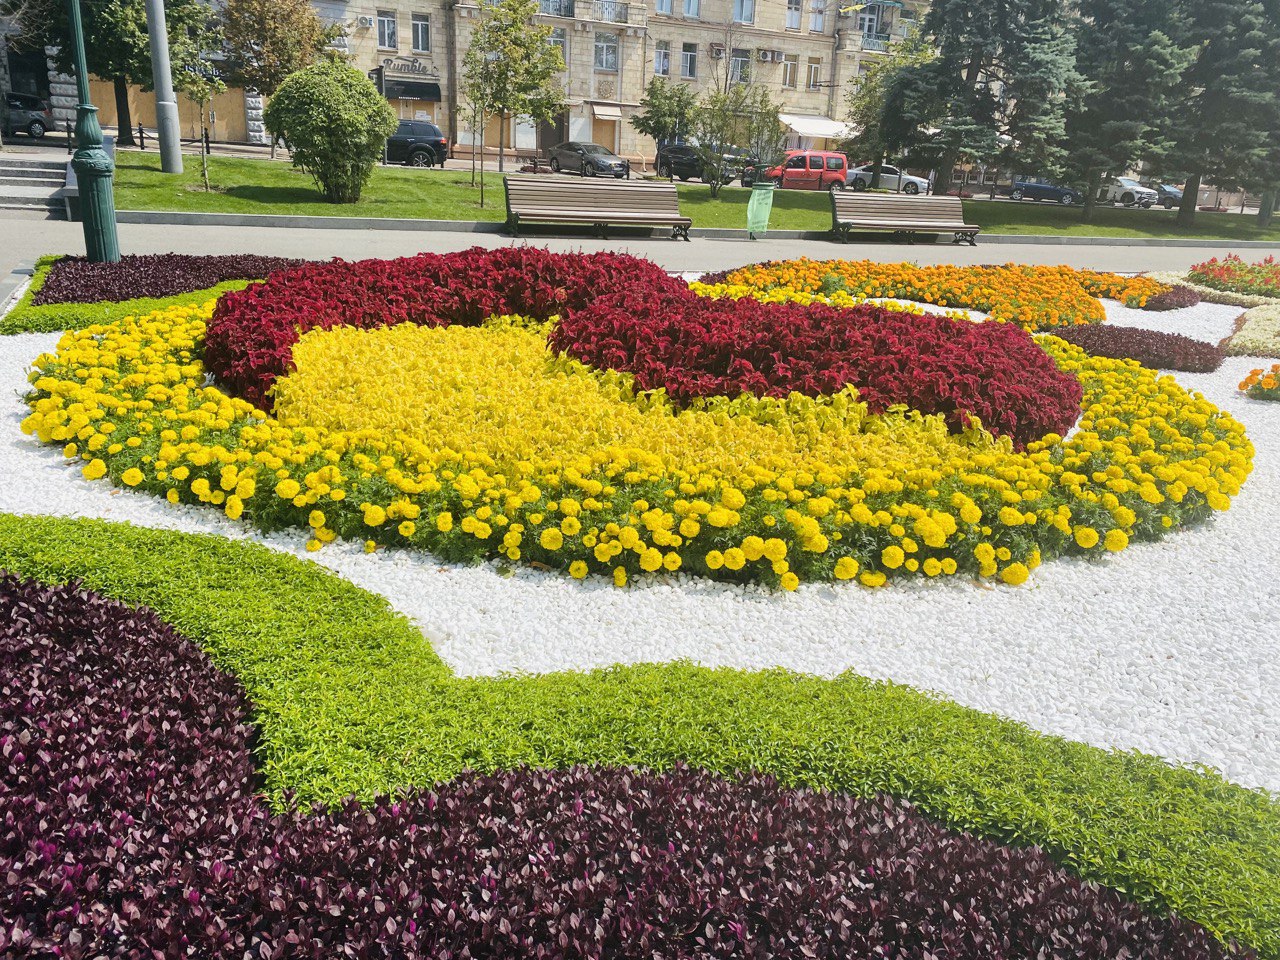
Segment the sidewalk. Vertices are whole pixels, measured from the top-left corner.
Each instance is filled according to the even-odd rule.
[[[516,240],[500,234],[455,231],[419,232],[253,227],[120,224],[119,231],[122,253],[251,253],[319,259],[390,258],[424,252],[452,252],[478,246],[489,248],[525,243],[561,252],[613,250],[645,257],[672,271],[699,272],[726,269],[760,260],[806,257],[824,259],[869,259],[882,262],[973,264],[1016,262],[1121,271],[1180,270],[1224,252],[1214,247],[1151,247],[1006,243],[959,247],[948,244],[905,245],[889,242],[839,244],[823,240],[767,238],[759,241],[701,238],[691,244],[662,238],[600,240],[591,238],[531,237]],[[18,216],[0,217],[0,275],[8,274],[15,266],[47,253],[84,254],[82,224]]]

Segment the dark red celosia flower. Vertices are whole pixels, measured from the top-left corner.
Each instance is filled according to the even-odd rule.
[[[940,828],[904,802],[781,787],[763,775],[728,779],[681,767],[666,773],[586,767],[550,772],[525,769],[462,777],[434,789],[328,811],[271,813],[256,795],[246,704],[237,684],[158,618],[71,587],[48,588],[0,576],[0,948],[3,957],[291,958],[295,957],[534,958],[946,957],[961,960],[1142,958],[1146,960],[1218,960],[1229,953],[1199,926],[1142,910],[1112,890],[1081,882],[1036,849],[1019,849]]]
[[[147,297],[163,297],[205,289],[230,280],[253,280],[265,278],[275,271],[299,265],[303,260],[251,255],[197,256],[170,253],[153,255],[124,255],[118,263],[92,263],[83,257],[63,257],[55,263],[32,302],[37,305],[79,302],[119,301]]]
[[[232,392],[262,407],[276,378],[290,370],[292,347],[303,332],[345,325],[368,329],[408,322],[426,326],[475,325],[494,315],[519,314],[543,320],[572,313],[603,292],[625,290],[641,306],[657,295],[687,288],[647,259],[608,253],[589,255],[557,254],[535,247],[508,247],[492,250],[477,248],[445,255],[425,254],[410,258],[310,264],[273,275],[267,282],[222,297],[208,327],[204,360],[209,370]]]
[[[925,413],[944,415],[952,429],[963,429],[974,415],[993,433],[1010,436],[1019,447],[1050,432],[1065,433],[1077,419],[1083,394],[1078,380],[1062,371],[1025,331],[1013,324],[959,322],[939,315],[899,313],[869,304],[847,309],[823,305],[763,304],[751,299],[715,300],[684,293],[645,303],[641,310],[625,295],[605,297],[563,319],[550,336],[552,347],[592,366],[631,372],[642,390],[663,388],[679,404],[701,397],[750,395],[783,397],[792,392],[815,396],[832,394],[851,384],[874,413],[900,403]]]
[[[1092,355],[1117,359],[1131,359],[1153,369],[1201,373],[1217,371],[1226,354],[1219,346],[1192,339],[1181,335],[1113,325],[1099,325],[1067,328],[1053,331],[1055,335],[1077,345]]]

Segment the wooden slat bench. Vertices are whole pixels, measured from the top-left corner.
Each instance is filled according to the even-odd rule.
[[[967,242],[975,246],[980,227],[965,223],[962,203],[959,197],[870,194],[859,191],[831,191],[833,232],[836,237],[847,243],[849,232],[888,231],[913,243],[916,233],[954,233],[953,243]]]
[[[690,218],[680,214],[676,189],[673,184],[563,177],[507,176],[505,181],[508,227],[516,236],[522,223],[559,223],[592,225],[605,237],[608,225],[671,226],[673,239],[689,239]]]

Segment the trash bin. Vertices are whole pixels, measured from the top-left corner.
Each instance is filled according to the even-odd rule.
[[[750,238],[754,239],[766,235],[773,199],[773,193],[777,186],[773,182],[765,181],[757,181],[753,185],[747,208],[747,227]]]

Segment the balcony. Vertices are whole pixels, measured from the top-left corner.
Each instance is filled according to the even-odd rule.
[[[862,50],[870,52],[887,52],[891,38],[889,34],[873,33],[864,33],[860,35],[860,44]]]
[[[574,0],[539,0],[539,12],[544,15],[571,18],[575,17],[575,9]]]
[[[630,12],[628,3],[617,0],[592,0],[592,19],[598,21],[625,24],[631,22],[629,16]]]

